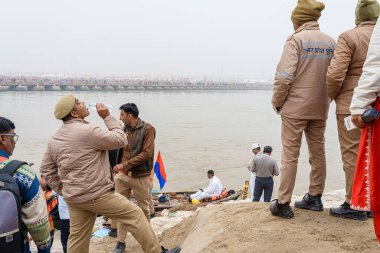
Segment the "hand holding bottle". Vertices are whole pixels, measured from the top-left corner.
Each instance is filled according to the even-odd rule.
[[[101,103],[97,103],[96,105],[96,109],[98,113],[99,116],[103,119],[104,119],[110,115],[110,112],[107,106]]]

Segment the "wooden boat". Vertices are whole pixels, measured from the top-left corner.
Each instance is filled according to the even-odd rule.
[[[155,211],[163,211],[161,210],[177,207],[188,204],[191,205],[188,201],[187,195],[188,196],[196,192],[194,191],[184,191],[182,192],[172,192],[158,193],[154,195],[152,197],[155,203],[154,205]],[[224,202],[231,200],[236,200],[242,195],[242,191],[240,190],[231,195],[221,199],[213,201],[205,201],[200,203],[204,205],[219,203]],[[158,199],[161,194],[164,194],[169,197],[167,202],[159,202]]]

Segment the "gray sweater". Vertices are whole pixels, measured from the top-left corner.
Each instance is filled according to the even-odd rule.
[[[252,172],[255,172],[257,177],[265,178],[269,177],[278,176],[279,174],[279,168],[276,161],[267,154],[266,155],[265,153],[261,155],[256,157],[252,162],[251,169]]]

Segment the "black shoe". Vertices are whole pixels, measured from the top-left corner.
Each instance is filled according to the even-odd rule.
[[[367,213],[362,211],[358,211],[350,208],[350,205],[346,202],[344,202],[340,207],[334,208],[330,208],[330,215],[337,217],[354,219],[355,220],[366,220],[367,218]]]
[[[112,227],[108,234],[110,237],[116,238],[117,236],[117,229],[112,229]]]
[[[162,253],[179,253],[181,252],[181,248],[178,246],[173,247],[175,248],[170,249],[166,249],[162,246],[161,245]]]
[[[295,203],[295,207],[297,208],[304,209],[308,209],[314,211],[323,211],[323,205],[321,199],[321,195],[313,196],[307,193],[303,198],[301,201],[296,201]]]
[[[367,211],[366,214],[368,218],[373,218],[374,216],[373,211]]]
[[[282,204],[278,203],[278,200],[276,199],[272,201],[269,207],[270,211],[271,211],[272,215],[290,219],[291,218],[295,215],[294,214],[290,206],[289,207],[289,203]]]
[[[125,243],[119,242],[117,242],[116,246],[113,252],[114,253],[124,253],[125,251],[126,246]]]
[[[155,212],[151,214],[150,215],[150,219],[154,218],[155,216],[156,218],[156,212]]]

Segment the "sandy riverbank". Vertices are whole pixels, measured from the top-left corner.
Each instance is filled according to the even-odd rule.
[[[259,203],[241,203],[230,205],[217,205],[199,209],[192,217],[165,231],[160,237],[161,244],[170,247],[177,244],[182,246],[184,253],[211,252],[317,252],[380,252],[380,247],[375,237],[373,230],[372,220],[362,221],[335,218],[330,216],[327,210],[323,212],[316,212],[295,210],[295,218],[290,220],[283,219],[272,216],[268,210],[267,204]],[[106,237],[103,241],[91,243],[91,252],[112,252],[116,240]],[[127,252],[142,252],[140,247],[132,236],[127,239]]]
[[[328,193],[322,197],[326,208],[323,212],[314,212],[295,209],[295,218],[288,220],[272,216],[268,209],[268,204],[239,201],[202,207],[191,212],[195,207],[190,205],[183,208],[185,212],[178,211],[176,217],[161,217],[152,219],[151,224],[159,238],[161,244],[167,247],[178,245],[182,247],[184,253],[211,252],[314,252],[380,252],[380,247],[374,234],[372,218],[364,222],[345,219],[334,218],[328,214],[328,208],[342,203],[344,198],[344,192],[341,190]],[[91,239],[90,252],[95,253],[112,252],[116,243],[116,239],[107,236],[101,239],[95,238]],[[141,248],[135,239],[129,235],[126,240],[127,248],[126,252],[142,253]],[[302,197],[294,197],[295,200]]]
[[[184,220],[175,226],[166,230],[159,236],[161,244],[170,247],[177,245],[181,245],[183,253],[212,252],[303,252],[380,252],[380,247],[374,234],[372,219],[363,222],[346,219],[335,218],[329,215],[327,209],[322,212],[314,212],[295,209],[295,218],[288,220],[272,216],[268,209],[268,204],[262,203],[254,203],[237,201],[226,204],[212,205],[198,209],[191,217]],[[106,237],[103,241],[91,242],[91,252],[112,252],[116,240]],[[341,204],[344,198],[344,190],[326,193],[323,198],[325,206],[327,208]],[[137,242],[130,236],[127,240],[127,252],[143,252]],[[301,197],[294,197],[295,200]]]

